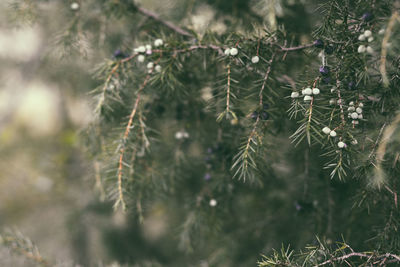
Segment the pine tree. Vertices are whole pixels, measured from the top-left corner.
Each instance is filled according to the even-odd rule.
[[[120,264],[139,266],[287,266],[400,266],[400,215],[397,196],[399,185],[399,141],[400,29],[399,2],[394,0],[266,1],[178,1],[168,17],[144,7],[146,1],[114,0],[62,1],[58,2],[19,0],[11,4],[15,21],[44,24],[48,19],[43,10],[53,10],[68,23],[58,23],[51,52],[65,60],[87,60],[94,67],[85,74],[91,76],[94,119],[82,135],[90,160],[97,164],[96,187],[107,209],[112,202],[114,210],[126,212],[130,221],[128,229],[108,232],[106,242],[110,252]],[[168,232],[148,249],[137,243],[138,230],[154,212],[167,224]],[[2,235],[4,244],[43,265],[51,265],[26,238],[12,232]],[[195,17],[212,16],[209,27],[196,27]],[[159,1],[159,6],[168,5],[169,1]]]

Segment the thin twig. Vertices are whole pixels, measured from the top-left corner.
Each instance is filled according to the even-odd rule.
[[[192,34],[176,25],[169,21],[167,21],[161,18],[160,17],[159,15],[151,11],[141,7],[137,7],[138,12],[139,12],[143,15],[153,19],[154,20],[162,24],[179,34],[185,36],[190,37],[194,37]]]

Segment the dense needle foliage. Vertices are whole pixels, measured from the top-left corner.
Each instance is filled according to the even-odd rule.
[[[51,52],[67,61],[86,57],[94,66],[89,72],[94,78],[90,92],[93,98],[94,119],[82,135],[92,161],[99,162],[97,189],[106,204],[112,202],[115,211],[122,210],[128,214],[130,222],[126,228],[106,231],[104,240],[113,258],[122,264],[142,266],[256,266],[308,266],[400,266],[400,217],[397,194],[399,186],[399,167],[400,35],[399,2],[391,0],[269,1],[178,1],[168,17],[131,0],[56,1],[19,1],[12,3],[14,21],[44,24],[48,19],[43,10],[56,10],[64,20],[63,28],[55,35]],[[140,225],[155,213],[167,224],[167,231],[153,243],[140,240]],[[205,6],[212,10],[214,20],[206,30],[196,27],[193,17],[202,15]]]

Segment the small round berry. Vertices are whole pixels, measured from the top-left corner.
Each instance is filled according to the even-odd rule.
[[[385,33],[385,29],[380,29],[378,33],[379,35],[383,35]]]
[[[255,64],[259,62],[259,57],[257,56],[253,56],[251,60],[253,64],[254,63]]]
[[[333,130],[329,133],[331,137],[336,137],[337,135],[337,133]]]
[[[236,56],[238,53],[238,49],[236,48],[231,48],[230,51],[230,55],[232,56]]]
[[[348,89],[352,90],[356,89],[356,83],[354,81],[350,81],[348,84]]]
[[[369,12],[365,12],[362,16],[362,20],[363,20],[367,22],[373,19],[373,15]]]
[[[358,53],[363,53],[367,50],[366,49],[365,45],[360,45],[357,50]]]
[[[175,133],[175,138],[178,139],[178,140],[183,138],[183,133],[180,131],[179,131]]]
[[[359,105],[358,106],[362,108],[364,106],[363,103],[359,103]]]
[[[319,48],[323,48],[324,46],[324,42],[320,39],[318,39],[313,42],[315,43],[313,43],[315,47]]]
[[[163,40],[161,39],[156,39],[154,42],[154,46],[157,47],[158,47],[163,45]]]
[[[324,77],[322,80],[323,83],[328,84],[331,82],[331,78],[329,77]]]
[[[369,30],[365,30],[364,32],[364,36],[368,38],[368,37],[372,36],[372,32]]]
[[[153,47],[149,44],[148,43],[145,47],[147,51],[151,50],[152,48]]]
[[[116,49],[118,50],[114,51],[113,55],[115,59],[122,59],[126,57],[126,56],[120,49]]]
[[[159,72],[160,73],[162,69],[162,68],[160,65],[156,65],[155,68],[156,72]]]
[[[362,35],[359,35],[358,40],[361,41],[365,41],[366,37],[364,34],[360,34]]]
[[[328,75],[330,71],[329,67],[327,66],[322,66],[319,68],[319,72],[323,75]]]
[[[264,110],[261,114],[261,119],[264,120],[268,120],[269,116],[269,115],[270,114],[265,111]]]
[[[205,181],[206,180],[210,180],[211,178],[211,174],[210,173],[206,173],[204,176]]]
[[[145,46],[141,46],[137,48],[137,52],[142,53],[146,52],[146,47]]]
[[[360,123],[356,120],[354,120],[351,122],[355,125],[358,125]]]
[[[351,141],[351,144],[355,145],[358,144],[358,141],[355,139]]]
[[[368,38],[368,42],[372,42],[374,40],[374,36],[373,38],[372,36]]]
[[[217,201],[215,199],[211,199],[209,203],[209,204],[211,207],[215,207],[217,205]]]
[[[79,9],[80,7],[78,3],[77,2],[73,2],[70,6],[71,10],[74,10],[75,11]]]
[[[153,62],[149,62],[147,65],[147,69],[152,69],[154,67],[154,63]]]
[[[354,101],[352,101],[350,102],[349,103],[350,106],[354,106]]]
[[[348,111],[351,112],[355,111],[355,107],[354,106],[350,106],[349,108],[348,106]]]
[[[309,95],[305,95],[307,96],[304,96],[304,101],[311,101],[312,99],[313,98]]]
[[[362,108],[358,107],[357,106],[356,111],[359,115],[360,114],[362,113]]]
[[[363,119],[363,115],[362,114],[358,114],[358,119]]]
[[[311,95],[313,92],[311,88],[308,87],[304,89],[304,94],[302,90],[302,93],[305,95]]]
[[[334,52],[334,46],[333,45],[329,45],[327,46],[326,46],[324,50],[326,54],[330,55],[331,54]]]
[[[138,57],[138,61],[142,63],[143,62],[145,61],[145,56],[143,55],[139,55]]]
[[[312,89],[312,94],[314,95],[318,95],[320,93],[320,89],[319,88],[316,88]]]
[[[367,53],[372,54],[374,53],[374,51],[372,47],[371,46],[367,46],[366,49]]]
[[[352,119],[358,119],[358,113],[354,112],[350,114]]]
[[[257,120],[258,116],[259,115],[257,111],[254,111],[250,116],[253,120]]]
[[[330,134],[331,131],[329,127],[324,127],[322,130],[322,132],[326,134]]]
[[[230,48],[226,48],[224,52],[225,55],[230,55]]]
[[[330,92],[333,93],[336,91],[336,87],[332,87]]]
[[[299,93],[297,92],[292,92],[291,94],[291,98],[295,98],[299,97]]]
[[[336,104],[336,100],[334,99],[330,99],[329,102],[330,105],[332,105]]]
[[[345,148],[346,146],[346,144],[344,142],[340,141],[338,143],[338,147],[341,148]]]

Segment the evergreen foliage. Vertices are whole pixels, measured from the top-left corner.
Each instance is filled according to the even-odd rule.
[[[20,0],[12,4],[17,22],[45,23],[41,16],[45,5],[55,5],[68,22],[54,37],[52,53],[67,60],[85,57],[93,64],[93,107],[95,118],[82,135],[90,158],[100,166],[96,184],[101,196],[117,210],[128,212],[131,224],[122,232],[109,232],[107,240],[111,253],[119,262],[141,266],[252,266],[302,266],[400,266],[400,216],[397,193],[399,186],[400,62],[399,57],[400,3],[394,0],[264,1],[181,1],[168,19],[130,0],[91,0],[74,3]],[[145,251],[140,257],[129,253],[139,246],[130,242],[136,229],[153,211],[158,209],[170,230],[149,252]],[[227,29],[223,34],[208,30],[200,32],[193,27],[184,27],[191,12],[206,3],[215,9],[216,17],[224,17]]]

